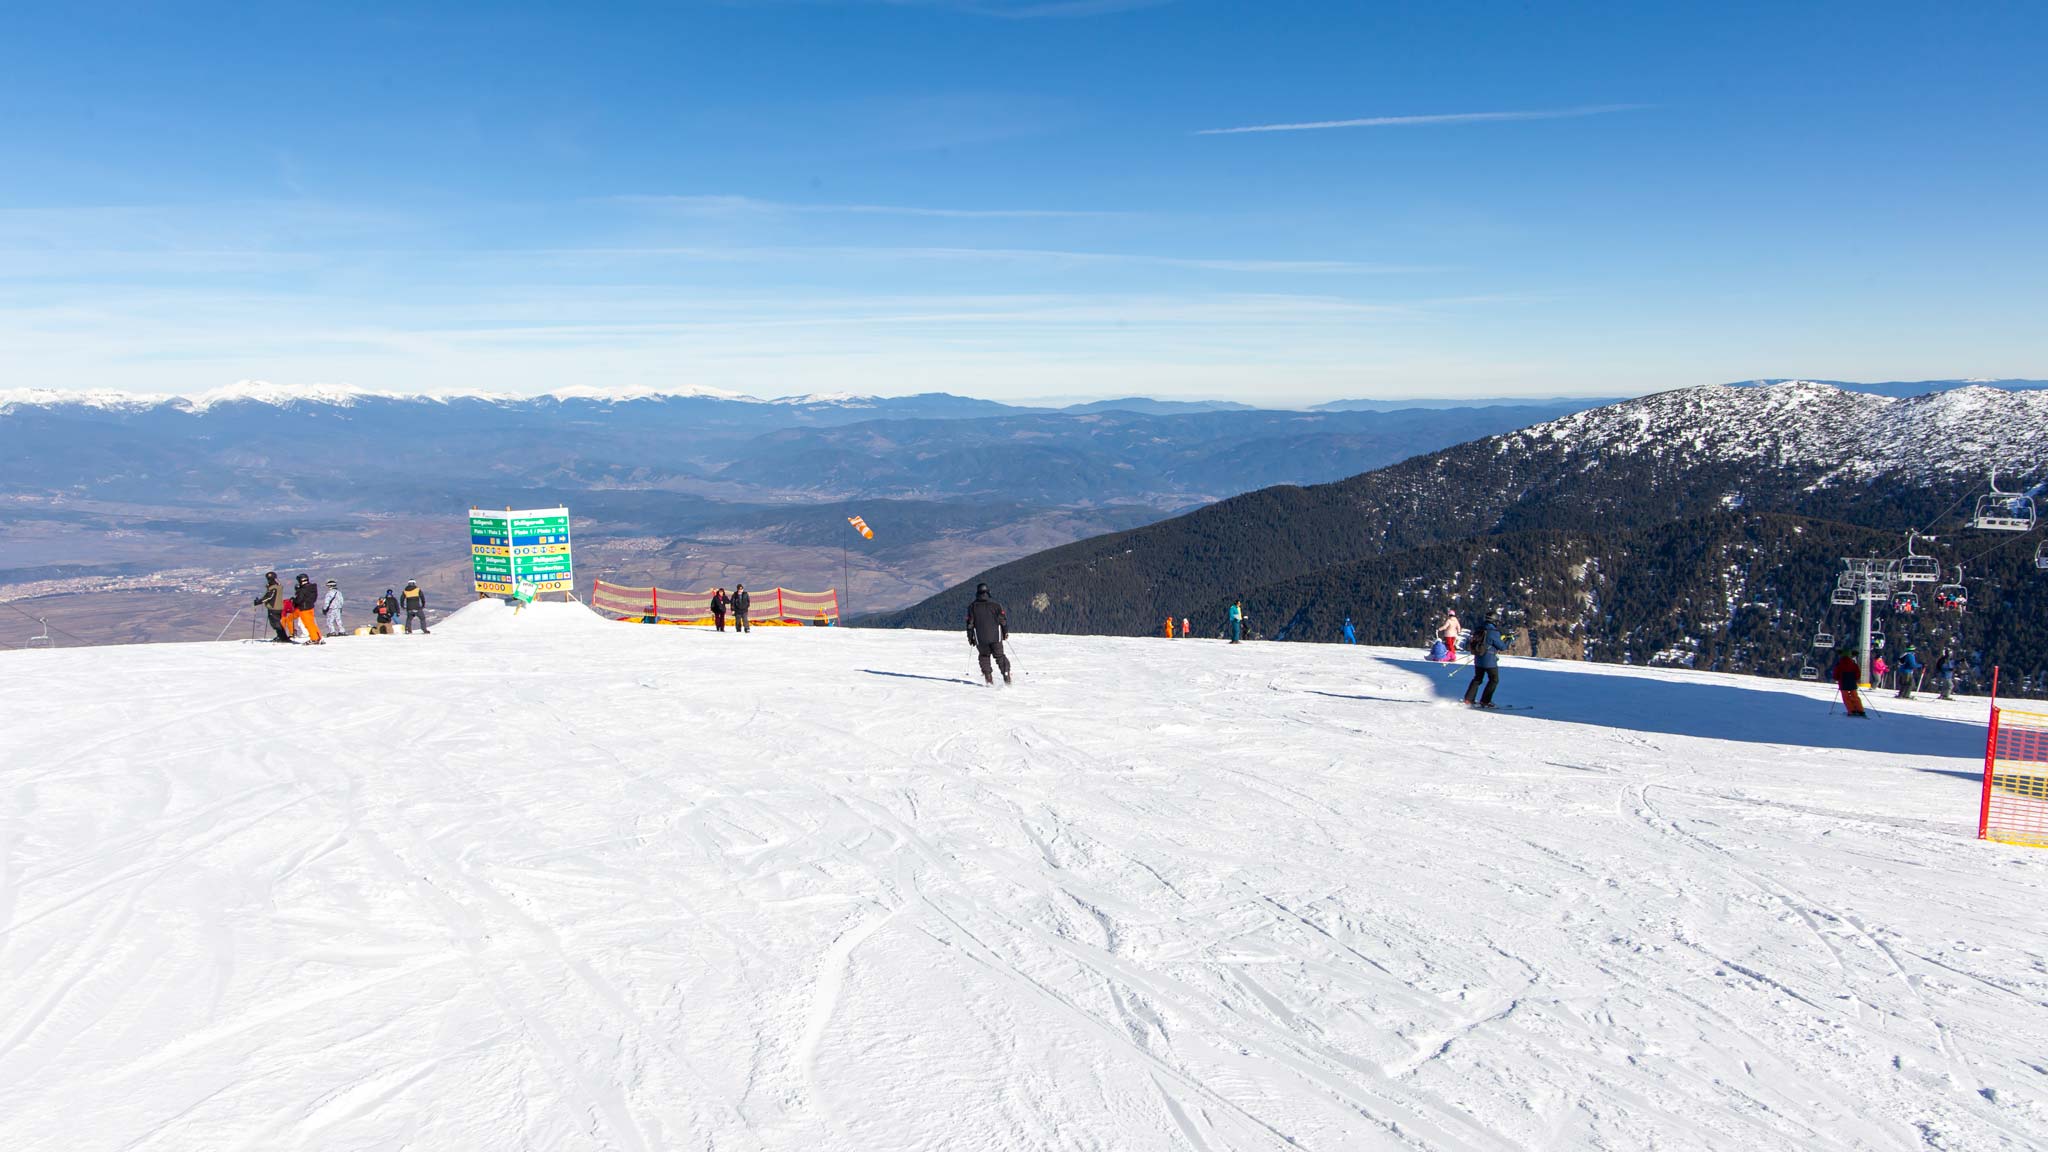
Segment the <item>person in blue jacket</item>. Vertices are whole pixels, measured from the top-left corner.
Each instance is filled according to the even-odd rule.
[[[1507,646],[1489,611],[1472,633],[1472,647],[1474,659],[1474,674],[1462,698],[1467,705],[1488,708],[1495,707],[1493,699],[1499,680],[1499,655]],[[1483,694],[1479,694],[1482,679],[1486,682]]]
[[[1896,697],[1902,699],[1912,699],[1919,675],[1925,666],[1918,656],[1914,645],[1908,643],[1896,668],[1898,684]]]
[[[1344,642],[1348,644],[1356,644],[1356,632],[1351,619],[1348,615],[1344,621],[1342,629],[1342,634]]]
[[[1242,630],[1243,612],[1240,602],[1233,602],[1228,611],[1231,638],[1229,643],[1234,644],[1240,643]]]
[[[1940,690],[1940,700],[1952,700],[1956,680],[1955,663],[1952,653],[1943,652],[1936,663],[1934,670],[1934,683]]]

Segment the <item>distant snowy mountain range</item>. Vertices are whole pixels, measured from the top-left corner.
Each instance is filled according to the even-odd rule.
[[[108,410],[167,408],[196,413],[231,404],[354,406],[369,401],[446,405],[464,401],[506,406],[544,407],[569,403],[622,404],[649,402],[703,402],[809,410],[832,409],[869,414],[961,416],[1027,412],[1095,413],[1117,411],[1162,415],[1226,411],[1284,410],[1237,402],[1164,400],[1136,396],[1052,406],[1014,405],[938,392],[891,397],[850,393],[820,393],[764,398],[728,390],[698,386],[606,388],[582,384],[528,397],[466,388],[432,393],[404,393],[337,385],[283,385],[262,381],[244,381],[189,395],[39,388],[0,389],[0,414],[14,408],[70,406]],[[1615,398],[1555,396],[1335,400],[1306,407],[1311,412],[1384,411],[1505,406],[1557,406],[1590,407],[1613,402]],[[2048,379],[1954,379],[1868,383],[1776,378],[1737,382],[1731,387],[1761,387],[1792,383],[1819,383],[1838,390],[1903,398],[1979,385],[2015,392],[2048,389]]]

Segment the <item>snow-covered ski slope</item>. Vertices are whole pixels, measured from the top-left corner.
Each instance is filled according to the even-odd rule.
[[[343,639],[312,650],[228,643],[0,654],[0,1149],[327,1149],[2023,1149],[2048,1143],[2048,854],[1973,840],[1982,703],[1892,703],[1867,723],[1836,718],[1813,685],[1509,660],[1502,695],[1535,711],[1474,715],[1442,702],[1462,684],[1405,652],[1326,646],[1019,636],[1015,690],[980,689],[959,634],[762,629],[747,637],[606,623],[569,604],[512,613],[484,603],[419,637]]]

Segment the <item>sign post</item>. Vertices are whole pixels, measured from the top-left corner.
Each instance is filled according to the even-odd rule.
[[[572,592],[574,579],[569,515],[567,507],[540,509],[470,510],[474,584],[478,595],[511,595],[529,585],[533,593]]]

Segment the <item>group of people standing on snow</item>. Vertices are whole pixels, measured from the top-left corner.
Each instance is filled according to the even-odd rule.
[[[1845,711],[1850,717],[1865,718],[1867,713],[1861,698],[1862,671],[1856,648],[1844,645],[1830,673],[1839,690]],[[1897,679],[1896,698],[1912,700],[1927,666],[1918,654],[1915,645],[1908,644],[1901,655],[1898,666],[1887,666],[1880,655],[1872,660],[1873,685],[1880,685],[1887,672],[1896,673]],[[1956,682],[1956,663],[1951,653],[1944,652],[1933,667],[1932,678],[1942,700],[1952,700]]]
[[[263,608],[273,632],[272,643],[295,643],[302,634],[307,645],[325,644],[325,636],[346,634],[343,616],[345,598],[335,579],[327,579],[323,587],[315,584],[307,573],[298,574],[293,586],[286,590],[275,571],[265,573],[265,587],[252,602],[252,606]],[[421,633],[428,634],[425,594],[414,581],[408,581],[402,593],[388,589],[374,604],[372,632],[391,633],[393,621],[403,614],[405,632],[412,633],[415,620]]]
[[[729,612],[733,619],[733,631],[740,633],[750,632],[749,614],[751,598],[743,583],[738,583],[729,595],[722,586],[714,590],[710,603],[715,630],[721,632],[726,631],[726,619]]]

